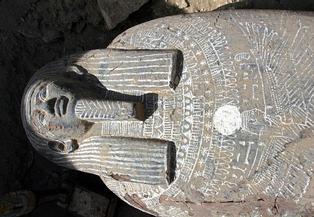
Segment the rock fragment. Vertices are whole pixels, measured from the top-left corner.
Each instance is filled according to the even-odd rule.
[[[130,1],[126,0],[98,0],[98,4],[101,12],[107,25],[108,29],[112,29],[118,24],[123,21],[132,13],[136,11],[142,6],[149,1],[147,0],[134,0]]]
[[[110,204],[110,200],[107,198],[103,196],[87,190],[80,187],[76,187],[76,189],[75,189],[72,197],[72,201],[69,207],[70,212],[77,214],[78,216],[85,217],[93,216],[94,217],[111,217],[106,214],[108,211]]]
[[[186,13],[192,13],[199,12],[212,11],[223,6],[225,6],[231,4],[240,2],[244,2],[244,0],[160,0],[158,1],[154,1],[153,5],[153,9],[157,16],[164,16],[169,14]]]

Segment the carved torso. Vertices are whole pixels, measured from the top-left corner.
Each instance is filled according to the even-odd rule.
[[[230,214],[255,216],[286,212],[292,215],[297,209],[308,206],[313,200],[313,194],[314,134],[314,96],[313,19],[312,14],[268,11],[229,11],[203,14],[185,15],[159,19],[131,28],[116,38],[107,50],[94,50],[53,63],[41,69],[30,83],[29,88],[43,73],[46,80],[53,80],[54,76],[71,66],[92,76],[86,79],[108,94],[90,97],[87,93],[74,102],[73,116],[84,122],[81,133],[71,140],[69,153],[60,155],[52,154],[43,147],[37,148],[55,162],[73,168],[99,175],[110,189],[121,198],[139,209],[159,216],[202,216]],[[41,143],[41,137],[32,137],[33,130],[26,129],[32,143]],[[281,204],[280,209],[271,210],[276,202]],[[66,100],[57,98],[57,102],[66,104]],[[41,108],[40,104],[29,108]],[[31,96],[26,94],[25,101]],[[79,126],[78,122],[71,121]]]

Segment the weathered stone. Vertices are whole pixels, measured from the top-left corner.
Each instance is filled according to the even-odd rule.
[[[36,200],[35,196],[32,192],[28,191],[19,191],[15,192],[10,192],[6,194],[0,196],[0,216],[3,217],[16,217],[23,216],[31,212],[35,208]]]
[[[155,13],[159,16],[164,16],[173,13],[173,12],[186,13],[205,12],[212,11],[223,6],[232,5],[230,4],[241,2],[245,2],[245,0],[156,0],[158,1],[154,1],[152,7]]]
[[[132,13],[136,11],[142,6],[149,1],[147,0],[131,0],[133,1],[125,0],[97,0],[101,12],[107,25],[108,29],[112,29],[113,28],[118,24],[123,21]]]
[[[69,206],[69,211],[74,213],[79,216],[84,217],[113,217],[111,216],[107,216],[107,213],[109,208],[110,200],[105,197],[95,193],[82,188],[76,187],[72,196],[71,204]]]
[[[43,30],[43,34],[42,38],[44,42],[49,43],[57,40],[61,38],[62,38],[62,33],[55,30],[45,30],[44,32]]]
[[[46,65],[34,75],[26,88],[22,103],[22,116],[27,135],[34,147],[42,154],[57,164],[98,175],[113,192],[131,205],[151,214],[162,216],[272,216],[276,215],[289,216],[310,215],[313,209],[314,193],[313,189],[314,161],[314,102],[313,13],[276,11],[220,11],[210,13],[175,16],[156,20],[131,28],[116,38],[108,49],[96,50],[71,56]]]

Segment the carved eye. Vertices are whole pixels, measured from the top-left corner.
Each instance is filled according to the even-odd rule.
[[[67,154],[72,152],[78,149],[78,145],[77,140],[73,139],[66,141],[66,143],[64,143],[57,141],[49,141],[48,143],[48,147],[52,150],[61,153]]]
[[[51,150],[62,153],[63,152],[65,151],[65,145],[63,143],[56,141],[49,141],[48,144],[48,146]]]
[[[46,124],[45,114],[42,112],[38,112],[38,118],[39,122],[43,124],[43,125],[47,125]]]
[[[48,88],[44,87],[39,91],[38,98],[42,101],[46,101],[47,99],[47,89]]]

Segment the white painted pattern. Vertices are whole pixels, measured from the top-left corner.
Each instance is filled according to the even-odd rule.
[[[213,123],[216,130],[223,135],[230,135],[236,133],[236,131],[240,129],[242,120],[241,119],[241,115],[239,110],[238,107],[230,105],[225,105],[223,106],[218,108],[214,115],[213,119]]]

